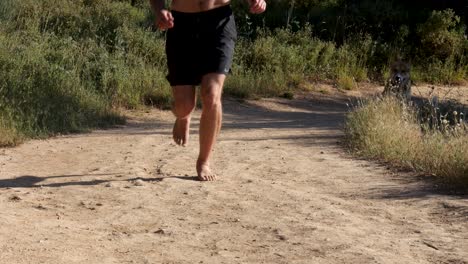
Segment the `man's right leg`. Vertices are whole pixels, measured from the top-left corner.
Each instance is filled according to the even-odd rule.
[[[172,110],[176,118],[173,129],[173,138],[176,144],[184,146],[188,144],[190,124],[191,113],[195,107],[196,101],[196,93],[195,86],[187,85],[183,85],[179,86],[172,86],[173,97],[174,101]]]

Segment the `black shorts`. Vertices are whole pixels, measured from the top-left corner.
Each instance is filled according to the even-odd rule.
[[[172,11],[174,19],[174,27],[167,31],[166,46],[167,62],[169,73],[167,78],[171,86],[182,85],[199,85],[203,76],[209,73],[216,73],[225,74],[229,73],[232,64],[235,42],[237,36],[236,27],[233,14],[229,4],[215,9],[196,13],[187,13]]]

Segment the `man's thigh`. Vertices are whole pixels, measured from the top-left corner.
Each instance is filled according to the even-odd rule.
[[[189,106],[195,103],[196,90],[195,86],[189,85],[182,85],[178,86],[172,86],[172,89],[174,104],[176,107],[180,105],[185,105]]]

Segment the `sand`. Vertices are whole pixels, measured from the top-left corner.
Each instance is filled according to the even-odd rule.
[[[196,111],[193,121],[191,142],[188,147],[178,147],[171,141],[172,115],[167,111],[130,112],[128,125],[108,130],[100,130],[85,134],[61,136],[45,140],[31,140],[15,148],[0,149],[0,263],[309,263],[468,263],[468,196],[443,193],[433,182],[410,173],[396,172],[379,163],[352,158],[340,145],[344,115],[348,111],[346,98],[311,95],[292,100],[275,99],[241,102],[225,99],[224,126],[214,153],[214,170],[221,178],[218,182],[196,182],[195,164],[198,148],[198,124],[200,112]]]

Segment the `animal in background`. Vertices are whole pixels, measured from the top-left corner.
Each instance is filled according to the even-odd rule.
[[[384,88],[383,95],[393,95],[399,98],[404,99],[408,101],[411,99],[411,80],[410,71],[411,67],[410,63],[406,62],[401,59],[397,59],[396,61],[391,64],[390,70],[390,74],[389,78],[386,83]]]

